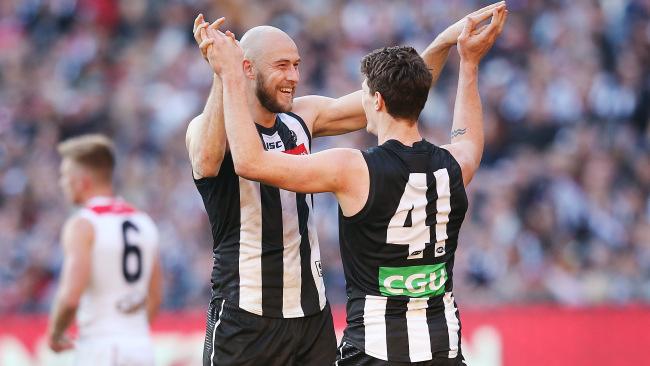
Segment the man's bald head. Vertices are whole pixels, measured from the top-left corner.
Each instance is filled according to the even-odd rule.
[[[259,26],[251,29],[243,35],[240,45],[244,51],[245,60],[244,67],[246,74],[252,82],[251,84],[262,107],[273,113],[284,113],[291,110],[296,87],[299,81],[299,75],[298,66],[300,62],[300,56],[296,45],[289,35],[277,28],[270,26]]]
[[[289,35],[283,31],[273,26],[264,25],[252,28],[245,33],[240,40],[240,44],[245,54],[245,58],[254,62],[256,61],[268,51],[277,48],[283,48],[285,47],[297,49],[297,47],[295,43]]]

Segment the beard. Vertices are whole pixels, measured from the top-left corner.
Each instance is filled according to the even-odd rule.
[[[270,92],[266,87],[264,83],[265,78],[261,74],[256,77],[256,95],[261,105],[271,113],[285,113],[291,111],[291,104],[288,106],[284,106],[280,104],[274,96],[274,93]]]

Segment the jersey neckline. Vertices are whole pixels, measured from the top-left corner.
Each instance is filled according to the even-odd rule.
[[[423,138],[419,141],[414,142],[412,146],[405,145],[400,141],[396,139],[389,139],[379,146],[383,146],[397,149],[408,152],[412,152],[419,151],[428,150],[428,146],[433,145]]]
[[[275,121],[272,127],[266,127],[261,125],[257,123],[255,123],[256,129],[257,127],[258,132],[268,136],[270,136],[274,134],[278,131],[278,126],[281,120],[278,113],[276,116]]]
[[[121,197],[117,196],[94,196],[86,201],[83,205],[83,207],[88,207],[108,205],[118,202],[125,202]]]
[[[122,198],[118,196],[96,196],[86,201],[83,207],[85,209],[92,211],[97,214],[113,213],[114,214],[128,214],[133,213],[137,211],[132,205],[127,202]]]

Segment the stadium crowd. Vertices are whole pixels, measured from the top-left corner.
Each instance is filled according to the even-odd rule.
[[[103,132],[115,139],[118,150],[118,186],[122,196],[150,214],[159,225],[165,281],[165,309],[203,308],[208,304],[212,239],[201,199],[194,186],[184,142],[187,122],[202,110],[213,77],[192,39],[192,21],[200,10],[211,20],[226,15],[226,27],[240,37],[246,29],[259,24],[273,24],[293,36],[302,54],[300,93],[339,96],[360,88],[359,59],[370,50],[387,45],[410,44],[421,50],[444,28],[485,3],[481,1],[442,1],[301,0],[259,1],[29,0],[0,2],[0,280],[0,313],[48,311],[62,262],[58,231],[68,211],[57,184],[59,159],[54,148],[60,139],[87,132]],[[509,24],[481,67],[480,89],[484,104],[486,143],[482,167],[468,191],[470,209],[461,236],[454,274],[456,297],[467,307],[496,304],[549,303],[584,305],[650,302],[650,0],[509,0]],[[345,291],[338,247],[337,207],[331,196],[319,194],[315,203],[328,298],[337,305],[345,302]],[[453,50],[441,77],[431,94],[420,121],[427,140],[442,145],[449,140],[459,60]],[[315,140],[315,150],[338,146],[365,148],[373,144],[375,138],[364,132]]]

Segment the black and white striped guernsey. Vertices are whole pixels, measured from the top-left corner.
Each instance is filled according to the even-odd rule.
[[[326,301],[321,269],[319,245],[312,213],[312,195],[290,192],[239,177],[235,173],[231,154],[226,151],[218,176],[195,180],[208,214],[214,241],[213,246],[214,265],[211,278],[213,298],[224,299],[251,313],[269,317],[292,318],[311,315],[323,310]],[[265,149],[295,154],[309,154],[311,146],[311,137],[303,119],[292,113],[277,114],[275,125],[271,128],[257,127]]]
[[[459,231],[467,209],[467,199],[459,165],[449,152],[424,140],[408,147],[395,140],[390,140],[363,153],[370,175],[370,190],[366,205],[359,213],[347,218],[339,211],[340,244],[347,286],[347,325],[343,340],[352,344],[372,357],[395,362],[416,362],[430,360],[434,357],[456,358],[460,353],[460,323],[458,311],[452,292],[452,272]]]

